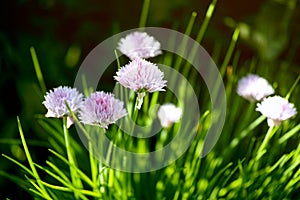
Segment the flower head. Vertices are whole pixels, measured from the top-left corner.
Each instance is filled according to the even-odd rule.
[[[177,107],[173,104],[165,104],[161,106],[160,107],[158,111],[158,114],[157,114],[161,124],[164,127],[168,127],[172,125],[174,123],[179,121],[181,117],[182,113],[182,109]]]
[[[81,107],[79,118],[84,124],[95,125],[99,125],[104,128],[108,128],[108,125],[114,123],[119,119],[127,115],[126,111],[123,107],[123,102],[115,98],[114,99],[114,95],[110,93],[106,93],[101,91],[102,92],[96,92],[92,93],[89,97],[86,98]]]
[[[77,112],[81,104],[83,99],[83,95],[78,92],[77,89],[68,87],[66,86],[60,86],[58,87],[53,89],[53,91],[47,92],[45,96],[45,101],[43,101],[44,106],[49,110],[45,116],[48,117],[53,117],[60,118],[64,116],[68,116],[68,128],[72,123],[72,119],[71,119],[69,111],[65,103],[65,101],[67,102],[71,110],[75,113]]]
[[[117,72],[117,76],[113,76],[119,83],[125,87],[130,89],[136,92],[145,91],[149,92],[162,91],[166,91],[162,88],[166,86],[166,82],[167,81],[163,80],[164,74],[164,73],[158,69],[157,65],[154,64],[143,59],[137,58],[128,64],[124,66]]]
[[[132,60],[138,57],[141,58],[147,58],[154,57],[162,53],[160,49],[160,43],[151,36],[144,32],[134,32],[130,34],[129,34],[124,38],[121,39],[118,44],[118,49]]]
[[[256,110],[260,112],[261,112],[261,114],[267,117],[267,121],[269,126],[276,126],[280,125],[283,120],[286,120],[292,117],[297,114],[296,108],[294,108],[294,105],[287,100],[279,96],[275,96],[273,97],[269,97],[265,99],[260,103],[257,104],[257,106]]]
[[[131,62],[123,67],[118,71],[114,77],[119,83],[125,87],[130,89],[138,93],[137,101],[138,100],[137,108],[140,109],[143,101],[143,97],[145,96],[145,92],[149,92],[151,93],[157,91],[166,91],[162,88],[166,86],[166,80],[163,81],[164,73],[158,69],[157,65],[140,58],[136,58]]]
[[[237,94],[250,101],[259,101],[268,96],[274,93],[274,90],[270,84],[263,78],[253,74],[249,74],[248,76],[242,78],[238,83]]]

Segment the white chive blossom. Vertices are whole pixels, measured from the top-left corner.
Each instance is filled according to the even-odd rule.
[[[127,113],[123,106],[124,106],[124,102],[121,101],[115,98],[113,94],[100,91],[102,92],[95,92],[85,99],[82,105],[80,110],[79,117],[82,123],[90,125],[98,125],[103,128],[108,128],[108,125],[114,123],[119,119],[127,115]]]
[[[137,58],[128,64],[120,68],[120,70],[116,73],[117,75],[113,77],[123,86],[132,90],[138,94],[138,102],[137,107],[139,110],[142,104],[143,100],[146,91],[150,93],[158,91],[165,91],[164,86],[165,88],[167,80],[163,80],[164,74],[156,65],[143,59]]]
[[[161,106],[160,107],[157,114],[159,119],[162,126],[163,127],[169,127],[174,123],[179,121],[181,117],[182,113],[182,109],[177,107],[173,104],[168,103]]]
[[[264,98],[274,93],[274,90],[267,80],[259,76],[253,74],[249,74],[249,75],[239,80],[237,90],[238,95],[239,95],[248,100],[253,102],[262,100]]]
[[[44,106],[46,107],[48,111],[45,116],[47,117],[51,117],[60,118],[64,116],[68,116],[67,124],[68,128],[72,123],[73,125],[73,120],[70,115],[70,113],[65,103],[65,101],[66,101],[73,113],[79,112],[78,111],[83,99],[83,95],[77,91],[77,89],[65,86],[60,86],[56,88],[55,88],[49,92],[46,93],[45,97],[45,101],[43,101]]]
[[[117,72],[117,76],[113,76],[119,83],[125,87],[130,89],[136,92],[145,91],[149,92],[162,91],[166,91],[162,88],[165,87],[167,81],[163,80],[164,76],[164,73],[158,69],[157,65],[156,65],[143,59],[141,59],[137,58],[128,64],[124,66]]]
[[[123,38],[119,41],[117,49],[127,56],[132,60],[138,57],[139,58],[145,58],[145,59],[149,58],[154,57],[162,53],[160,49],[160,44],[154,37],[150,36],[145,32],[134,32],[130,34],[129,34],[124,38]]]
[[[295,108],[293,104],[288,102],[286,99],[279,96],[272,96],[274,97],[269,97],[264,99],[262,102],[257,104],[257,106],[256,110],[258,111],[263,115],[267,117],[268,126],[277,126],[281,124],[281,122],[290,118],[297,114],[296,108]]]

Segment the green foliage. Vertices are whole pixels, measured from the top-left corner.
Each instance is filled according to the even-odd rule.
[[[298,199],[300,187],[300,161],[299,114],[294,118],[284,122],[280,127],[267,129],[265,118],[255,111],[255,105],[244,100],[236,94],[236,85],[239,78],[250,72],[265,76],[275,86],[279,94],[288,98],[299,108],[300,103],[299,72],[293,73],[289,67],[296,65],[291,57],[278,59],[287,38],[287,26],[290,22],[287,16],[278,28],[282,31],[277,35],[280,41],[270,41],[268,36],[261,38],[264,42],[258,42],[259,48],[258,56],[245,59],[241,59],[242,51],[235,46],[239,44],[238,37],[244,37],[244,31],[240,24],[234,27],[231,39],[227,37],[228,45],[224,47],[215,44],[212,54],[224,80],[227,98],[227,113],[225,125],[221,137],[213,150],[205,158],[200,158],[205,136],[214,113],[211,113],[209,96],[206,88],[202,80],[189,64],[180,58],[168,53],[160,58],[160,63],[172,66],[187,77],[194,87],[200,102],[201,115],[196,137],[185,154],[173,163],[163,169],[146,173],[128,173],[117,171],[106,166],[93,157],[92,142],[89,143],[89,151],[80,143],[74,127],[68,130],[66,126],[66,119],[47,119],[41,115],[35,115],[34,123],[42,127],[38,130],[45,135],[43,146],[49,150],[45,163],[40,161],[35,157],[32,149],[36,141],[28,140],[29,132],[24,132],[22,119],[17,118],[17,125],[21,140],[18,144],[22,144],[25,161],[20,161],[19,157],[2,154],[3,157],[19,167],[20,175],[7,174],[4,169],[0,169],[0,176],[16,183],[36,199],[149,199],[284,199]],[[105,134],[113,140],[115,144],[123,148],[129,147],[134,151],[146,152],[160,148],[167,144],[172,139],[179,128],[178,123],[170,128],[164,130],[150,140],[135,140],[121,131],[116,125],[112,125]],[[168,91],[164,94],[157,94],[147,95],[141,113],[129,112],[137,123],[145,123],[152,120],[148,114],[149,110],[159,102],[172,100],[172,92]],[[200,42],[204,41],[208,26],[217,5],[217,1],[212,1],[201,26],[195,31],[196,12],[192,13],[185,31],[186,35],[192,35],[196,32],[196,40]],[[31,53],[37,78],[36,88],[40,97],[44,95],[46,87],[42,73],[44,67],[40,68],[36,53],[32,46]],[[141,15],[140,26],[146,25],[150,0],[146,0]],[[260,20],[256,31],[266,31],[266,22]],[[89,131],[79,124],[77,117],[73,115],[76,123],[88,137]],[[134,97],[128,107],[134,108],[135,102]],[[85,86],[85,94],[90,94],[90,89]],[[287,51],[287,55],[292,55],[292,49]],[[119,68],[123,60],[117,60]],[[180,48],[185,49],[184,40]],[[263,13],[271,10],[265,8]],[[108,149],[108,156],[112,153]],[[174,42],[170,37],[170,43]],[[2,142],[7,143],[8,139]],[[220,54],[224,55],[223,59]]]

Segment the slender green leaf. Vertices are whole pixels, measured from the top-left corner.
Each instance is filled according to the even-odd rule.
[[[42,94],[45,94],[47,90],[46,88],[46,84],[45,84],[43,76],[41,70],[38,60],[34,47],[30,47],[30,51],[32,58],[33,63],[36,74],[41,90]]]

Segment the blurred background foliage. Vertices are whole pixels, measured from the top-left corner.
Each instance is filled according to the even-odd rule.
[[[1,15],[0,22],[0,86],[1,90],[0,107],[0,152],[11,155],[22,161],[25,157],[18,139],[16,116],[19,115],[22,120],[23,127],[32,149],[34,159],[39,159],[42,164],[47,157],[47,143],[42,141],[47,141],[47,136],[36,122],[36,114],[43,114],[46,110],[42,105],[43,97],[40,93],[32,62],[30,51],[31,45],[35,48],[48,90],[61,84],[72,86],[79,66],[85,57],[97,44],[116,33],[138,26],[143,0],[113,0],[109,1],[101,0],[13,0],[3,2],[0,8]],[[241,32],[237,49],[241,52],[239,63],[245,63],[241,67],[247,66],[247,61],[254,58],[263,70],[269,70],[268,76],[273,77],[279,68],[284,68],[289,73],[279,76],[278,84],[284,84],[286,80],[294,80],[300,71],[299,40],[300,31],[300,12],[295,12],[299,7],[296,0],[255,0],[251,1],[224,0],[217,2],[217,7],[202,44],[209,53],[219,47],[221,59],[229,43],[233,28],[239,25]],[[210,1],[152,0],[150,4],[150,8],[147,26],[157,26],[177,29],[183,32],[193,10],[198,13],[195,28],[201,24]],[[16,199],[27,194],[11,182],[0,177],[0,199],[7,197]],[[18,174],[18,168],[0,156],[0,169],[9,173]],[[104,82],[105,87],[111,88],[113,83],[111,78]],[[194,30],[191,35],[195,38],[198,30]],[[290,85],[281,88],[282,90],[289,89]]]

